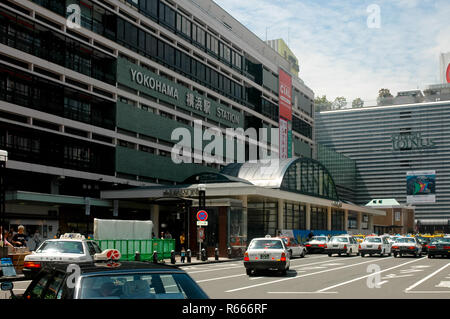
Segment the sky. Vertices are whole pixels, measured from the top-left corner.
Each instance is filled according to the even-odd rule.
[[[340,96],[344,96],[350,105],[355,98],[359,97],[365,100],[365,106],[375,105],[379,89],[388,88],[394,96],[401,90],[425,89],[427,85],[440,83],[439,62],[439,53],[450,51],[450,2],[445,0],[295,0],[213,0],[251,31],[263,40],[269,39],[283,38],[299,60],[300,70],[299,77],[314,91],[316,96],[326,95],[331,101]]]

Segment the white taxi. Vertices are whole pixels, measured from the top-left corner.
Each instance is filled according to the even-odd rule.
[[[392,251],[394,255],[394,257],[400,256],[401,257],[404,255],[412,255],[416,257],[421,257],[422,255],[422,246],[418,239],[414,237],[401,237],[403,238],[398,238],[394,244],[392,246]]]
[[[69,262],[76,263],[93,261],[95,253],[102,253],[101,249],[95,241],[91,240],[86,240],[83,235],[74,233],[66,233],[58,239],[53,239],[45,240],[32,254],[25,256],[24,263],[23,273],[25,277],[31,279],[36,275],[47,262]]]
[[[340,254],[345,254],[348,256],[355,254],[359,255],[358,247],[358,243],[354,237],[350,235],[341,235],[337,236],[333,236],[327,244],[325,251],[330,257],[334,254],[342,255]]]
[[[359,245],[358,249],[361,256],[364,257],[367,253],[370,257],[374,254],[378,254],[382,257],[387,253],[390,257],[392,253],[391,250],[391,245],[388,240],[387,236],[366,236],[363,242]]]
[[[247,250],[244,255],[244,265],[246,269],[246,273],[250,276],[260,270],[278,270],[285,276],[290,265],[290,253],[284,242],[281,238],[273,238],[268,235],[266,237],[253,239],[250,243]]]
[[[328,237],[326,236],[313,236],[305,245],[308,253],[323,253],[328,242]]]

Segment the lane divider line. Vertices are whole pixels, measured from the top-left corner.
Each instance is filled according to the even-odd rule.
[[[360,280],[378,274],[398,268],[408,264],[416,262],[421,260],[426,257],[422,257],[396,266],[392,267],[376,272],[366,275],[344,282],[338,284],[322,289],[318,290],[318,292],[322,292],[341,286]]]
[[[332,269],[328,269],[316,272],[298,276],[293,277],[285,278],[278,280],[253,285],[234,289],[228,290],[224,292],[232,292],[253,288],[258,287],[260,286],[272,284],[285,281],[290,280],[301,278],[314,275],[332,271],[334,271],[351,267],[361,265],[361,264],[374,263],[373,259],[365,262],[354,264],[344,266]],[[393,258],[395,257],[390,257],[386,258],[384,258],[380,261],[388,260]]]
[[[411,290],[418,286],[419,285],[432,277],[441,271],[446,268],[450,265],[450,263],[447,263],[447,264],[437,270],[419,281],[409,287],[405,289],[405,293],[407,293]]]

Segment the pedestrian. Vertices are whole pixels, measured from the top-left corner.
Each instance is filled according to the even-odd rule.
[[[308,238],[310,241],[313,236],[314,236],[312,231],[310,231],[310,233],[308,234]]]
[[[180,255],[181,257],[181,263],[184,263],[185,261],[186,252],[184,248],[185,247],[182,247]]]
[[[8,231],[3,232],[3,229],[1,225],[0,227],[0,247],[13,247],[13,245],[7,240],[8,236]]]
[[[161,232],[160,239],[164,239],[165,238],[164,233],[165,232]]]
[[[25,247],[26,245],[26,236],[24,232],[25,228],[22,224],[18,228],[18,233],[13,236],[12,243],[15,247]]]
[[[35,246],[34,250],[36,250],[38,248],[42,241],[42,237],[40,235],[39,230],[36,230],[33,236],[33,238],[32,238],[35,244]]]
[[[185,242],[185,234],[183,231],[179,237],[180,242],[180,246],[183,247]]]
[[[172,236],[169,231],[167,231],[164,237],[166,239],[172,239]]]

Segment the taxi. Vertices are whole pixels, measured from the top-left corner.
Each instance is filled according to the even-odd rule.
[[[428,245],[428,258],[434,258],[434,257],[439,255],[442,257],[450,257],[450,237],[443,237],[439,238],[434,238]]]
[[[323,253],[328,242],[328,237],[324,235],[322,236],[313,236],[309,241],[305,243],[305,247],[306,247],[308,253]]]
[[[391,245],[388,240],[386,236],[366,236],[363,242],[359,244],[358,251],[363,258],[367,253],[370,257],[374,254],[379,254],[382,258],[387,253],[390,257],[392,254],[391,249]]]
[[[284,242],[289,251],[290,255],[290,258],[295,257],[299,257],[304,258],[307,252],[307,251],[306,247],[299,243],[294,237],[284,236],[280,236],[277,238],[281,238]]]
[[[99,254],[95,254],[93,261],[74,264],[66,262],[47,263],[33,280],[22,295],[16,295],[13,291],[14,286],[12,282],[2,282],[1,291],[9,291],[12,299],[22,299],[26,300],[39,299],[208,299],[207,295],[191,277],[184,271],[175,266],[136,261],[119,261],[121,255],[119,251],[114,249],[108,249]],[[78,271],[72,271],[70,267],[75,267]]]
[[[95,241],[91,240],[86,240],[83,235],[76,233],[66,233],[58,239],[52,239],[46,240],[31,254],[26,256],[25,255],[23,273],[26,279],[32,279],[41,269],[47,262],[67,262],[76,263],[93,261],[93,256],[97,253],[101,253],[101,249]]]
[[[415,237],[402,237],[397,239],[395,243],[392,246],[392,251],[394,255],[394,257],[400,256],[401,257],[404,255],[412,255],[416,257],[421,257],[422,255],[422,246],[418,239]]]
[[[359,255],[358,247],[358,243],[354,237],[349,235],[341,235],[337,236],[333,236],[327,244],[325,251],[330,258],[334,254],[338,254],[338,256],[345,254],[348,256],[355,254]]]
[[[280,272],[285,276],[290,266],[290,255],[289,250],[286,246],[284,241],[280,238],[275,237],[273,238],[268,234],[265,238],[256,238],[251,241],[247,250],[244,254],[244,265],[248,276],[250,276],[261,270],[276,270]]]

